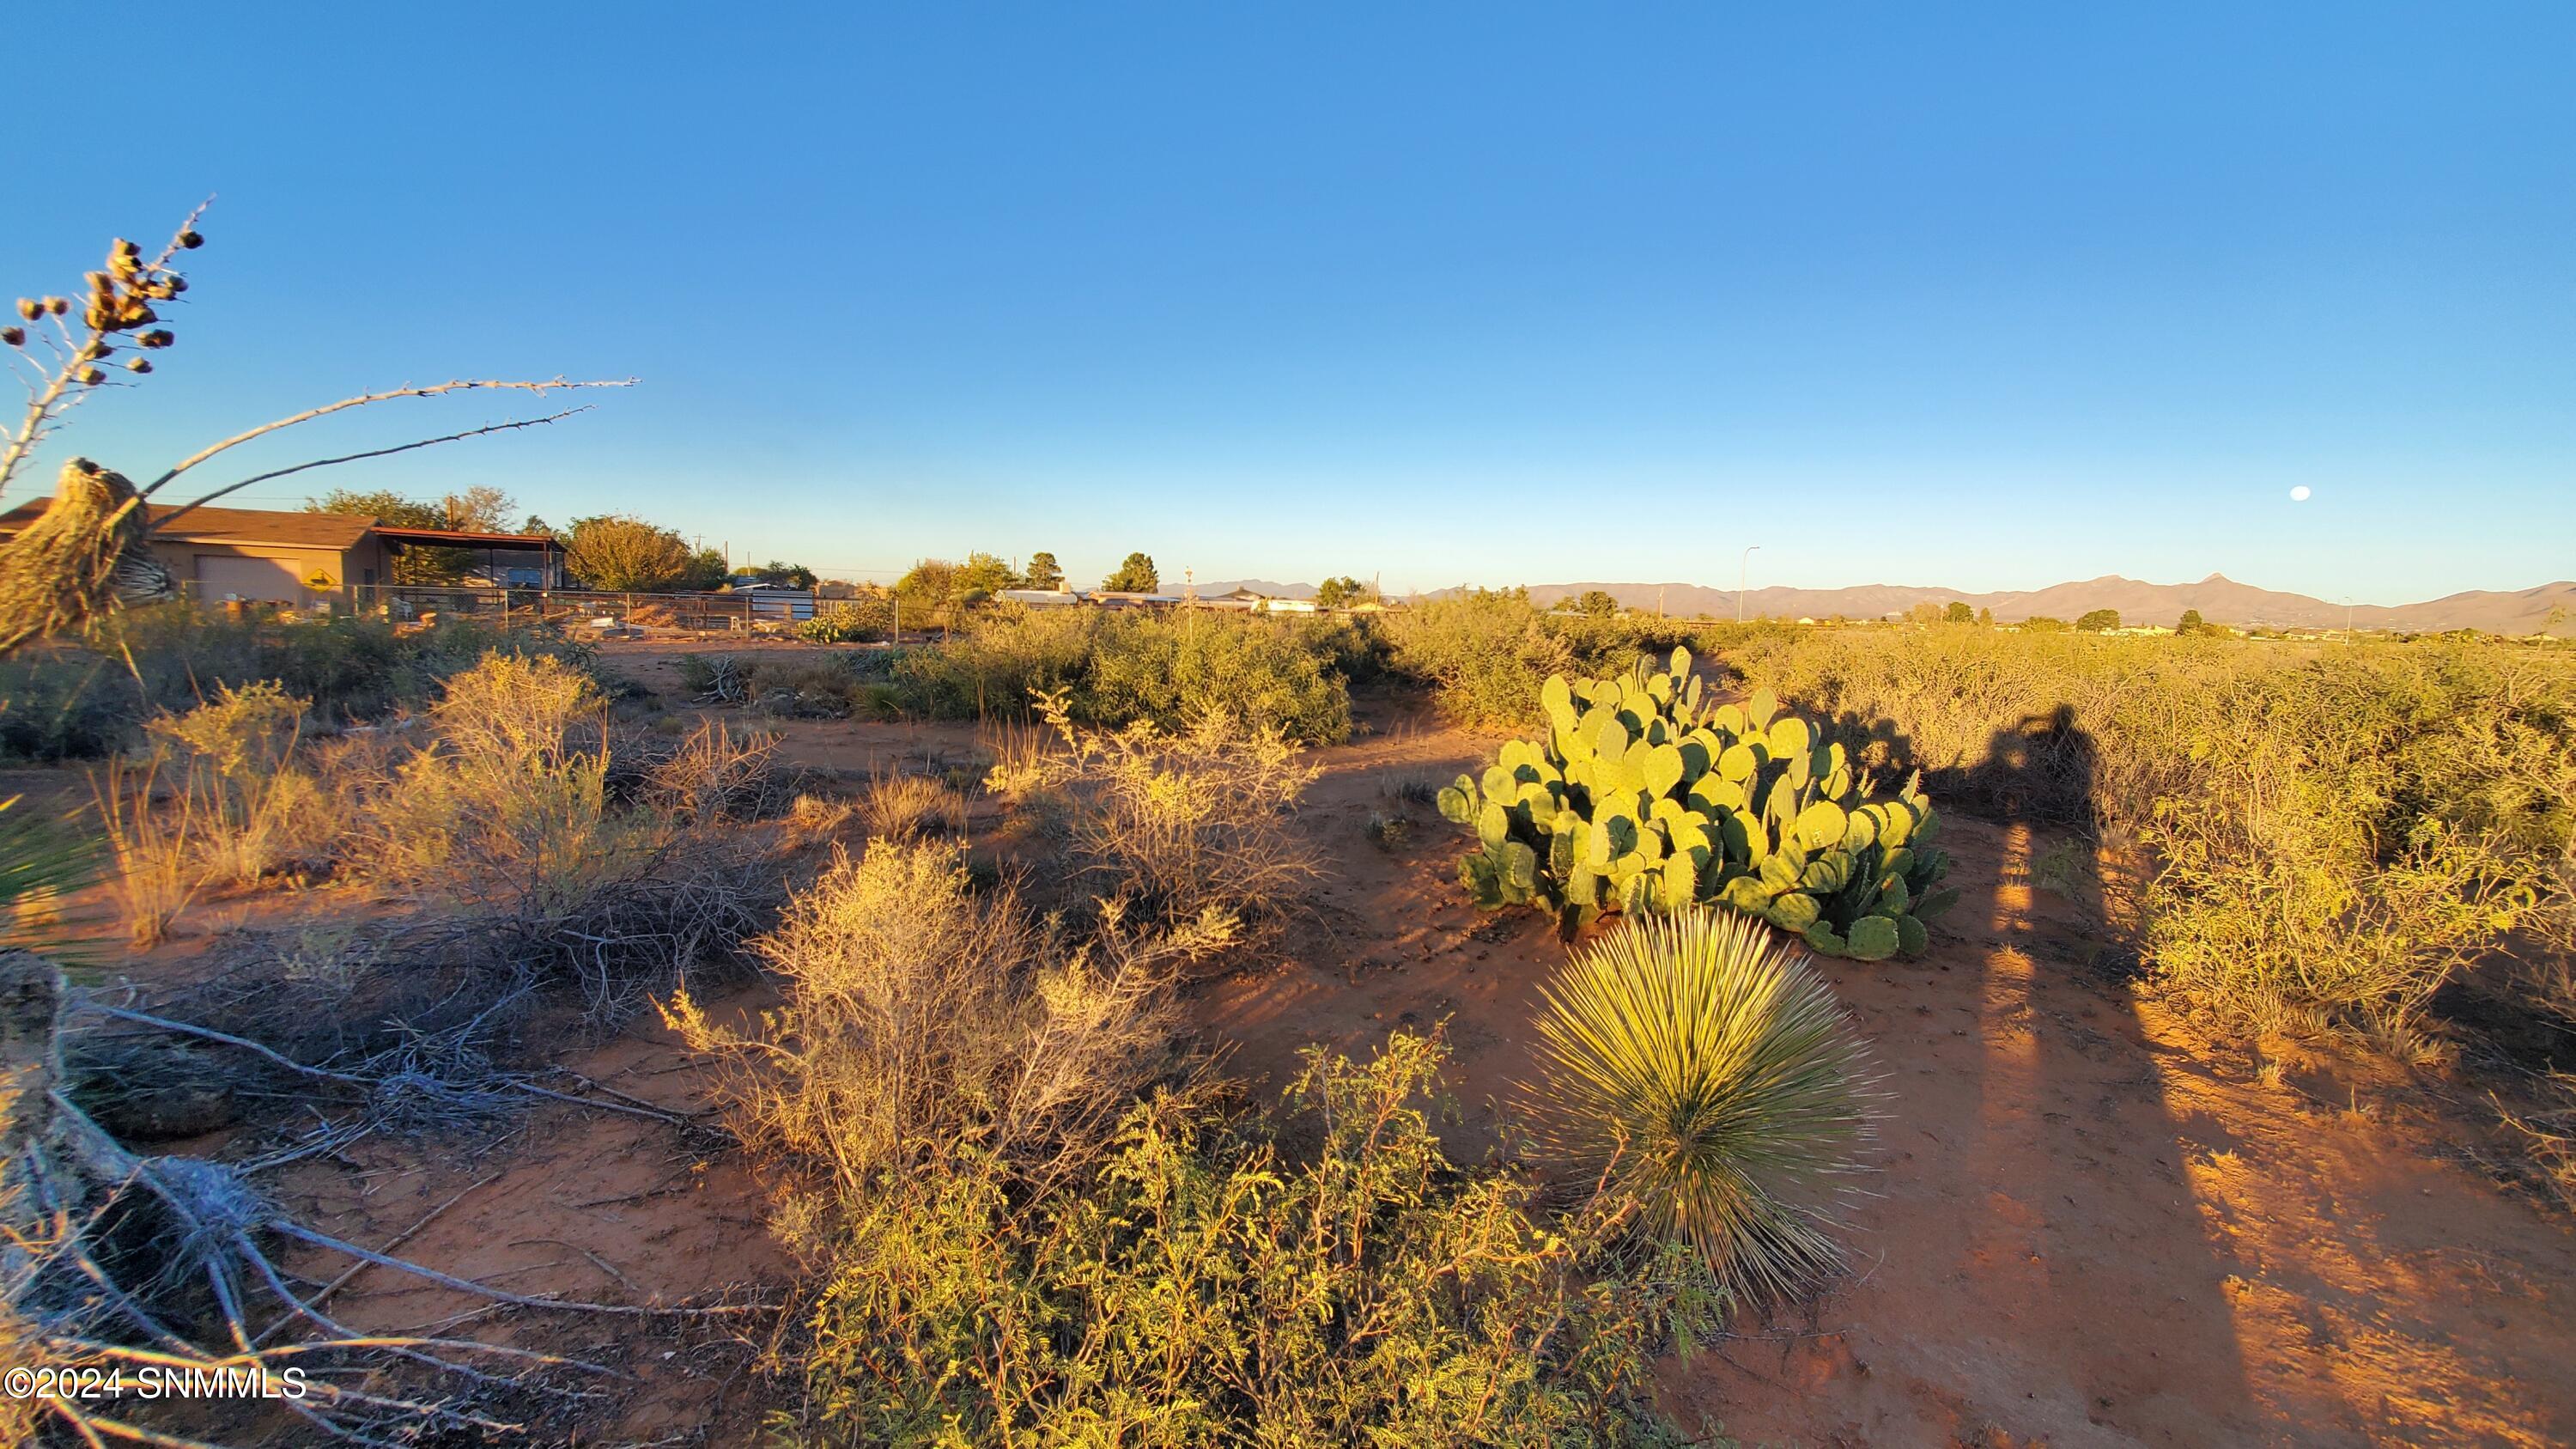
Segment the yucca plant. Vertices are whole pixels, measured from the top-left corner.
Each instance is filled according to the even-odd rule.
[[[1791,1297],[1841,1265],[1833,1214],[1873,1132],[1873,1092],[1865,1047],[1807,959],[1760,921],[1731,911],[1694,908],[1667,916],[1634,915],[1572,957],[1542,989],[1539,1120],[1552,1146],[1637,1200],[1645,1227],[1698,1246],[1721,1284],[1742,1300]]]

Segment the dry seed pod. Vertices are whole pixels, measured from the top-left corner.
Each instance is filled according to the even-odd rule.
[[[125,365],[128,370],[137,374],[149,374],[153,369],[151,362],[147,359],[138,356],[127,361]]]
[[[79,361],[92,361],[102,358],[114,350],[103,341],[94,339],[81,347],[76,355]]]
[[[184,277],[174,273],[165,275],[162,285],[167,288],[169,295],[176,295],[185,292],[189,285]]]
[[[202,246],[204,240],[201,234],[193,230],[182,231],[178,238],[179,244],[186,249],[195,249]]]
[[[23,328],[15,326],[0,328],[0,343],[12,347],[23,346],[26,335]]]
[[[32,321],[42,315],[45,309],[39,301],[29,298],[22,298],[17,300],[17,309],[22,319]]]
[[[141,335],[137,340],[142,347],[154,349],[168,347],[175,341],[174,334],[166,329],[155,329]]]
[[[44,299],[44,308],[56,316],[61,316],[67,313],[70,305],[68,299],[60,296],[50,296]]]
[[[94,366],[84,366],[76,375],[77,380],[86,385],[95,385],[104,381],[104,373],[98,368]]]

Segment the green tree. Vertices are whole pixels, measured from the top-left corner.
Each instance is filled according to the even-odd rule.
[[[780,583],[796,589],[811,589],[815,587],[817,577],[811,569],[799,564],[793,564],[774,559],[755,571],[770,582]]]
[[[688,591],[709,592],[724,588],[731,572],[726,556],[719,550],[702,548],[691,553],[683,566],[675,588]]]
[[[692,562],[692,553],[678,534],[630,516],[608,515],[576,520],[566,540],[567,563],[573,575],[595,590],[642,592],[665,591],[680,588]]]
[[[509,519],[518,507],[510,494],[496,487],[481,485],[432,503],[408,498],[387,490],[334,489],[318,498],[307,498],[306,512],[373,517],[381,524],[397,527],[472,532],[516,532]],[[461,580],[477,561],[473,551],[459,548],[407,547],[393,554],[389,562],[389,583],[421,585],[448,584]]]
[[[1021,586],[1022,577],[997,555],[979,551],[970,553],[955,578],[956,602],[973,603],[1002,590]]]
[[[458,494],[450,494],[442,500],[439,509],[446,522],[438,526],[457,531],[497,533],[518,532],[511,519],[519,513],[515,499],[504,490],[488,485],[478,485]]]
[[[1026,586],[1032,589],[1059,590],[1064,587],[1065,576],[1055,554],[1041,550],[1030,557],[1026,572]]]
[[[1616,598],[1604,590],[1586,590],[1577,601],[1576,608],[1578,612],[1591,617],[1612,617],[1620,611]]]
[[[1987,607],[1981,607],[1976,611],[1975,622],[1979,627],[1992,627],[1995,621],[1991,609]]]
[[[2078,631],[2104,633],[2115,631],[2121,627],[2120,614],[2115,610],[2105,608],[2089,611],[2079,617],[2074,626]]]
[[[1331,609],[1347,608],[1366,598],[1367,586],[1353,576],[1343,576],[1338,578],[1328,578],[1318,585],[1315,600],[1318,608]]]
[[[1971,624],[1974,620],[1974,611],[1962,601],[1954,601],[1947,605],[1943,615],[1945,623],[1961,625]]]
[[[1130,553],[1116,571],[1103,580],[1101,589],[1105,592],[1155,593],[1159,587],[1159,576],[1154,562],[1151,557],[1141,551]]]
[[[2021,629],[2026,632],[2061,632],[2067,630],[2069,626],[2064,620],[2050,616],[2034,615],[2022,620]]]
[[[1942,622],[1946,614],[1941,606],[1924,600],[1909,606],[1904,613],[1905,622],[1919,625],[1930,625]]]
[[[926,619],[931,611],[946,608],[954,602],[961,591],[959,581],[963,568],[952,560],[921,559],[896,582],[893,593],[900,607],[908,614],[918,619]]]
[[[2211,632],[2198,609],[2185,609],[2175,631],[2181,635],[2195,635]]]

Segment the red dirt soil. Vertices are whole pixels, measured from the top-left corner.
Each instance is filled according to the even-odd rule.
[[[2098,907],[2034,887],[2032,832],[1953,818],[1947,840],[1963,899],[1919,962],[1820,963],[1875,1052],[1887,1094],[1873,1194],[1853,1211],[1854,1272],[1811,1305],[1735,1326],[1739,1336],[1662,1371],[1666,1406],[1752,1444],[2546,1444],[2576,1441],[2576,1238],[2565,1218],[2506,1193],[2463,1161],[2460,1122],[2435,1115],[2403,1074],[2365,1062],[2261,1064],[2100,973]],[[1363,1054],[1392,1027],[1446,1025],[1463,1119],[1452,1147],[1471,1158],[1493,1142],[1496,1111],[1526,1073],[1534,990],[1563,952],[1536,914],[1482,915],[1465,904],[1451,874],[1458,841],[1433,810],[1394,791],[1483,764],[1496,744],[1375,701],[1354,744],[1329,750],[1299,818],[1336,872],[1275,961],[1191,987],[1187,1005],[1199,1041],[1260,1091],[1276,1090],[1310,1042]],[[762,1227],[763,1189],[744,1162],[710,1135],[572,1106],[547,1106],[490,1144],[373,1142],[289,1172],[280,1195],[325,1232],[382,1247],[438,1209],[400,1255],[519,1291],[618,1304],[787,1293],[793,1273]],[[579,1442],[741,1443],[756,1436],[759,1404],[781,1391],[749,1373],[767,1326],[756,1319],[640,1330],[638,1320],[515,1311],[478,1314],[462,1329],[615,1363],[643,1380]],[[786,722],[784,757],[847,778],[893,768],[938,773],[972,761],[975,732],[963,726]],[[684,1113],[707,1105],[704,1072],[648,1017],[620,1039],[563,1058],[595,1081]],[[371,1268],[333,1299],[345,1322],[371,1329],[418,1328],[479,1307],[467,1297]],[[616,660],[674,696],[665,650]],[[1409,836],[1381,849],[1362,830],[1373,814],[1407,821]],[[1009,834],[986,802],[973,825],[987,850]],[[317,1251],[292,1266],[326,1279],[346,1264]]]

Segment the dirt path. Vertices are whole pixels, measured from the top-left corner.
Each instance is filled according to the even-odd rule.
[[[2028,884],[2039,841],[2024,830],[1954,820],[1950,840],[1963,897],[1924,961],[1825,966],[1876,1053],[1888,1093],[1877,1196],[1855,1212],[1855,1274],[1823,1300],[1665,1372],[1666,1398],[1687,1424],[1707,1412],[1746,1445],[2377,1443],[2548,1444],[2576,1438],[2576,1235],[2443,1155],[2429,1130],[2369,1109],[2366,1087],[2263,1077],[2243,1051],[2218,1047],[2101,974],[2085,907]],[[1560,957],[1536,915],[1483,916],[1464,905],[1450,875],[1457,840],[1435,813],[1393,793],[1405,779],[1444,779],[1491,747],[1464,734],[1401,729],[1332,753],[1303,817],[1342,871],[1286,964],[1202,987],[1191,1008],[1207,1041],[1231,1043],[1234,1071],[1276,1085],[1310,1040],[1362,1052],[1391,1026],[1449,1022],[1468,1153],[1491,1137],[1491,1107],[1525,1071],[1532,987]],[[1392,851],[1370,846],[1362,828],[1371,814],[1410,816],[1411,838]]]

